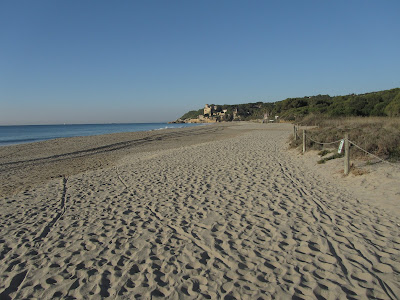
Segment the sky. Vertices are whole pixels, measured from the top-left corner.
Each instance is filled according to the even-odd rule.
[[[104,123],[163,122],[175,120],[190,110],[197,110],[207,104],[233,104],[253,102],[273,102],[292,97],[301,97],[322,94],[336,95],[357,94],[400,87],[400,1],[340,0],[225,1],[221,0],[168,0],[128,1],[78,0],[64,1],[24,0],[16,1],[0,0],[0,125],[83,123]]]

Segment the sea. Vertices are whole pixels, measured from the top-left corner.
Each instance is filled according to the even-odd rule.
[[[59,138],[100,135],[113,133],[132,132],[142,131],[165,130],[179,128],[198,126],[201,126],[205,124],[179,124],[157,123],[132,123],[116,124],[73,124],[51,125],[27,125],[5,126],[0,126],[0,146],[35,142]]]

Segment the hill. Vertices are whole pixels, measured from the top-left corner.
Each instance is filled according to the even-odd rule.
[[[267,112],[271,116],[279,115],[281,119],[289,121],[298,121],[311,114],[316,115],[323,115],[328,117],[371,116],[383,116],[396,117],[400,116],[400,88],[399,88],[363,94],[354,94],[332,97],[328,95],[318,95],[309,97],[291,98],[271,103],[266,103],[262,102],[231,105],[209,105],[217,108],[216,110],[221,111],[226,110],[224,117],[220,120],[231,121],[235,119],[242,120],[249,120],[262,119]],[[198,116],[203,114],[203,109],[198,109],[187,113],[180,118],[181,120],[198,118]]]

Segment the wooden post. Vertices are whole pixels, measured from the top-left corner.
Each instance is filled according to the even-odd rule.
[[[303,129],[303,155],[306,151],[306,131],[307,130]]]
[[[295,124],[294,127],[294,140],[297,140],[297,128]]]
[[[350,146],[348,137],[348,133],[345,133],[344,144],[345,151],[344,156],[344,175],[348,175],[350,170]]]

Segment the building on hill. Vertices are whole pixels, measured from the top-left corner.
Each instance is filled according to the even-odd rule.
[[[233,120],[239,120],[240,118],[238,114],[238,108],[236,107],[233,112]]]
[[[204,114],[203,115],[199,115],[198,118],[200,121],[207,122],[215,122],[224,121],[227,114],[228,109],[222,109],[222,106],[204,104],[206,105],[205,106],[203,110]]]
[[[268,111],[264,114],[263,118],[262,123],[268,123],[269,121],[269,112]]]
[[[207,104],[206,103],[204,110],[204,114],[205,118],[207,116],[211,117],[212,115],[212,107]]]

